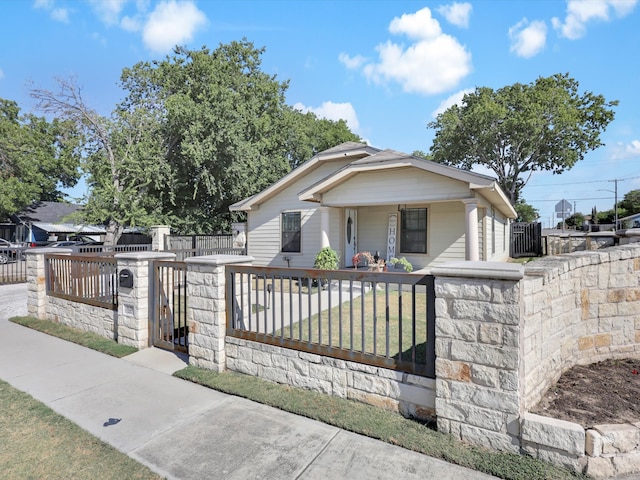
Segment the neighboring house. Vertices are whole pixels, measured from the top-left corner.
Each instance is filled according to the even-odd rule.
[[[627,216],[618,220],[620,227],[618,228],[640,228],[640,212],[632,215]]]
[[[105,231],[103,226],[78,225],[68,221],[68,217],[78,210],[81,206],[62,202],[41,201],[35,203],[17,214],[10,217],[9,222],[2,225],[3,237],[9,236],[16,241],[29,243],[33,245],[42,245],[52,241],[64,240],[73,235],[80,235],[89,236],[98,242]]]
[[[352,256],[359,251],[380,252],[380,258],[406,257],[416,270],[427,268],[450,261],[469,260],[486,260],[505,261],[509,255],[509,222],[518,216],[494,178],[451,167],[392,150],[382,150],[354,142],[348,142],[319,153],[263,191],[231,206],[230,211],[243,211],[247,213],[247,236],[248,254],[255,257],[255,265],[274,266],[311,267],[318,252],[323,246],[330,246],[340,253],[341,267],[352,267]]]

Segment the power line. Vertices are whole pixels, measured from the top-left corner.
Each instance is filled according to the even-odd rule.
[[[526,185],[527,188],[533,188],[542,187],[557,186],[574,185],[585,184],[602,183],[611,182],[615,180],[598,180],[600,181],[592,181],[574,182],[562,183],[546,184]],[[640,176],[634,176],[632,177],[627,177],[619,179],[615,179],[618,181],[624,181],[636,179],[640,178]]]

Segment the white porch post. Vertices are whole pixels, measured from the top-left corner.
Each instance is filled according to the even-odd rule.
[[[466,261],[479,261],[478,230],[478,220],[477,199],[472,199],[463,201],[465,205],[465,247],[466,245],[465,254]]]
[[[321,218],[321,248],[330,247],[329,234],[329,207],[319,207]]]

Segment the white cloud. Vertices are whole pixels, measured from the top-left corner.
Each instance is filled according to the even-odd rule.
[[[619,143],[612,147],[611,160],[619,160],[640,157],[640,140],[634,140],[627,144]]]
[[[461,106],[464,95],[472,93],[476,90],[472,89],[465,89],[457,92],[451,95],[441,102],[435,110],[431,114],[434,119],[438,114],[444,113],[447,109],[455,104]]]
[[[142,26],[140,21],[137,17],[123,16],[120,22],[120,26],[123,30],[131,32],[136,32],[141,30]]]
[[[57,21],[65,23],[69,23],[69,12],[67,9],[63,8],[56,8],[50,11],[51,18]]]
[[[165,53],[178,44],[183,44],[192,40],[195,33],[207,23],[206,15],[196,7],[192,1],[186,1],[178,2],[174,0],[170,0],[158,4],[143,28],[143,40],[147,48],[156,52]]]
[[[320,107],[307,107],[301,103],[297,103],[292,107],[303,112],[303,113],[312,112],[319,117],[334,121],[344,120],[351,131],[357,132],[360,127],[356,112],[351,103],[336,103],[329,101],[323,103]]]
[[[340,62],[344,64],[348,69],[359,69],[362,65],[366,63],[367,59],[361,55],[357,55],[352,57],[345,53],[340,53],[338,58]]]
[[[443,33],[437,20],[433,19],[429,8],[424,8],[413,14],[406,14],[392,20],[388,30],[393,34],[403,34],[417,41],[407,46],[388,41],[375,47],[380,57],[377,62],[370,62],[359,56],[352,57],[341,53],[340,60],[350,68],[359,68],[368,79],[378,84],[393,82],[399,83],[404,91],[428,95],[441,93],[455,87],[471,70],[471,54],[453,37]]]
[[[114,25],[118,23],[120,14],[124,6],[128,0],[90,0],[90,3],[95,12],[106,25]]]
[[[106,38],[97,32],[93,32],[95,33],[92,33],[91,38],[98,43],[103,46],[106,46],[107,42]]]
[[[632,12],[638,0],[569,0],[567,4],[567,13],[564,22],[556,17],[552,18],[552,24],[560,35],[572,40],[580,38],[585,35],[587,23],[595,20],[610,21],[614,16],[620,18],[625,16]]]
[[[33,4],[34,8],[38,9],[42,9],[48,11],[52,19],[64,23],[69,23],[69,15],[71,10],[64,8],[55,8],[55,0],[35,0]]]
[[[469,3],[459,3],[455,2],[452,4],[439,6],[437,10],[449,23],[462,28],[468,28],[469,24],[469,19],[472,9],[472,5]]]
[[[535,56],[543,49],[546,43],[547,25],[542,21],[534,21],[530,23],[525,17],[515,25],[509,28],[509,36],[511,40],[511,44],[510,51],[521,57],[528,58]]]

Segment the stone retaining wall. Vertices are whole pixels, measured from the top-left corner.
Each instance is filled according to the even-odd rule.
[[[613,358],[638,357],[640,353],[640,245],[636,243],[595,252],[577,252],[560,257],[550,257],[538,260],[526,266],[525,277],[522,281],[524,308],[522,323],[523,337],[523,351],[524,409],[529,410],[537,404],[546,390],[570,367]]]
[[[435,417],[435,380],[419,376],[378,367],[357,363],[250,341],[233,337],[226,337],[226,369],[263,378],[274,382],[312,390],[342,398],[347,398],[401,413],[405,416],[426,419]]]
[[[92,332],[106,338],[117,339],[115,323],[117,320],[116,312],[112,310],[50,296],[48,299],[48,306],[44,319],[52,321],[84,331]]]
[[[640,467],[640,421],[633,424],[609,424],[597,425],[586,430],[579,424],[528,413],[522,417],[522,446],[523,452],[549,462],[577,471],[582,472],[596,479],[603,479],[638,472]]]

